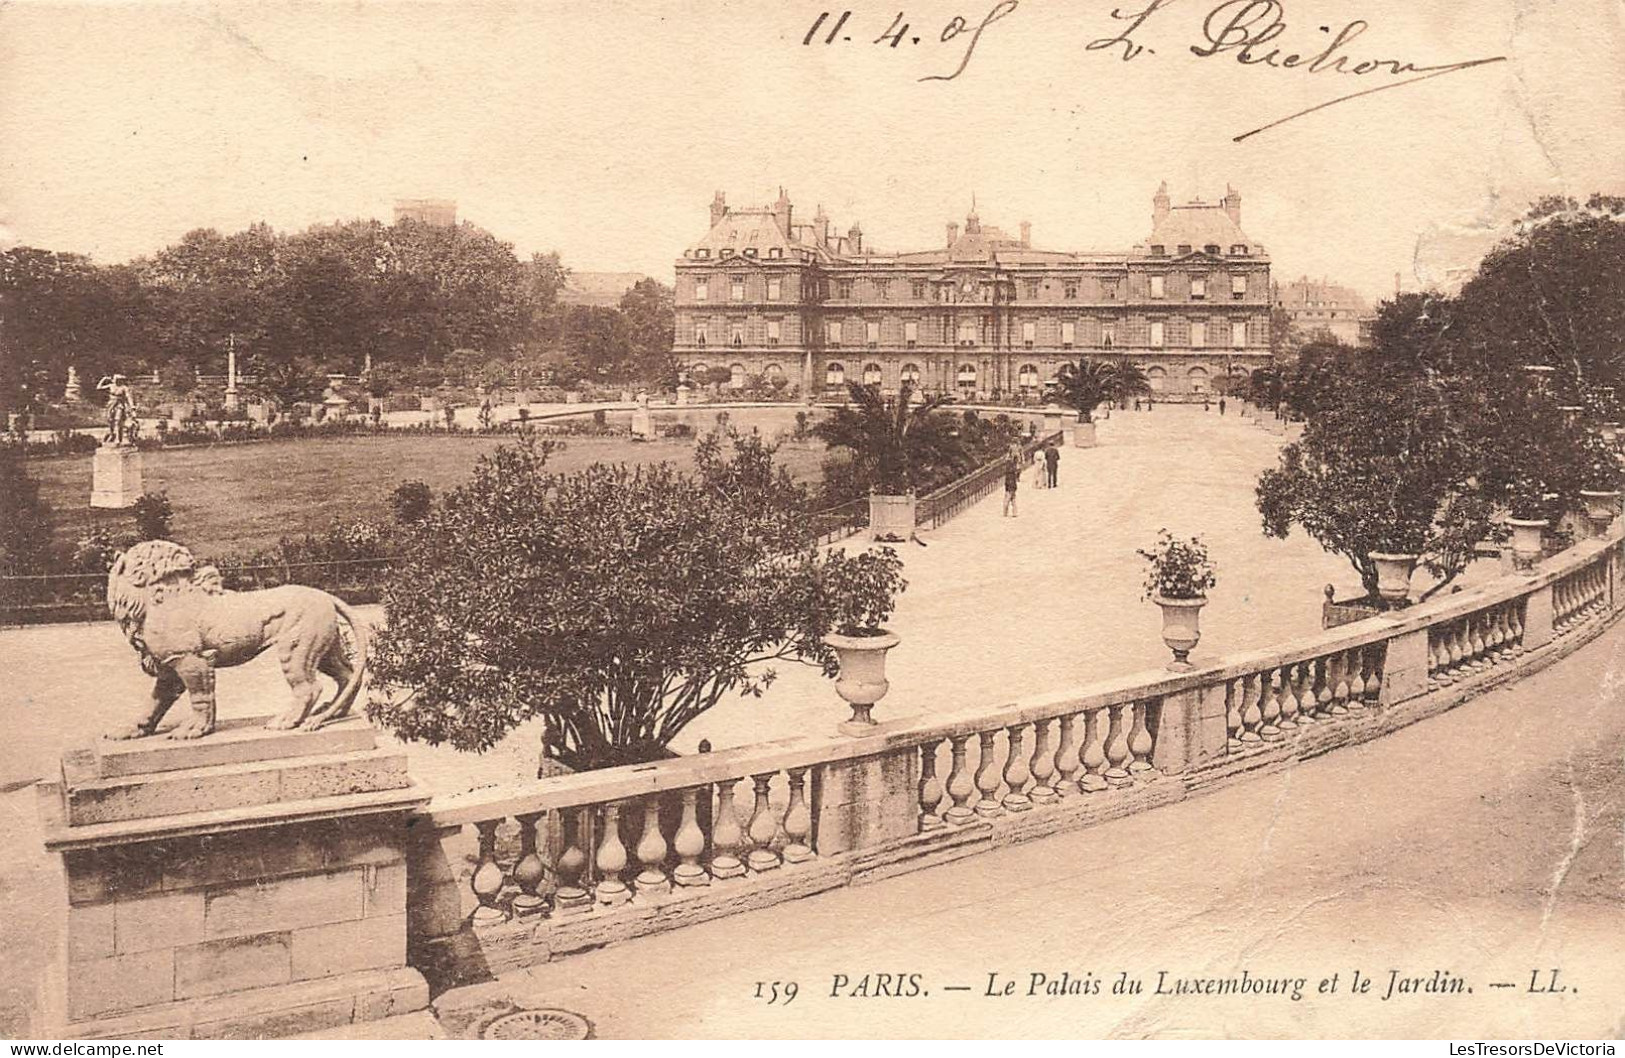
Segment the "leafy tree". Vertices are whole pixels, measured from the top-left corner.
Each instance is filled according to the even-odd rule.
[[[1138,365],[1126,359],[1121,359],[1111,364],[1112,374],[1109,391],[1111,398],[1120,402],[1125,402],[1139,395],[1149,394],[1151,390],[1149,378]]]
[[[630,347],[631,366],[639,377],[653,383],[663,382],[676,368],[672,355],[675,319],[673,290],[653,279],[646,278],[639,281],[622,296],[619,308],[626,321],[626,334]]]
[[[565,475],[545,469],[550,446],[526,438],[480,459],[471,481],[451,491],[405,539],[405,557],[385,590],[388,619],[376,645],[378,677],[403,693],[371,711],[402,738],[484,751],[532,716],[544,719],[543,754],[576,770],[659,759],[684,727],[731,692],[758,696],[774,679],[773,662],[804,661],[833,676],[837,663],[822,637],[834,629],[883,622],[903,584],[894,552],[823,553],[807,537],[808,494],[773,462],[773,450],[758,437],[730,434],[731,453],[715,435],[699,443],[692,475],[664,463],[633,468],[599,464]]]
[[[172,530],[173,508],[165,492],[152,493],[148,492],[138,497],[133,507],[136,523],[137,542],[144,541],[168,539]]]
[[[878,386],[849,383],[850,403],[835,409],[831,416],[814,426],[812,432],[832,448],[850,449],[856,478],[881,494],[898,495],[911,491],[927,479],[933,466],[961,463],[966,449],[955,432],[951,418],[932,414],[953,399],[943,394],[915,403],[913,385],[905,381],[895,398],[883,398]]]
[[[269,368],[260,378],[259,387],[285,412],[300,403],[311,403],[321,400],[327,381],[317,365],[307,359],[300,358],[276,364]]]
[[[1077,364],[1066,363],[1061,369],[1057,377],[1062,398],[1065,404],[1077,411],[1079,423],[1091,422],[1093,413],[1098,405],[1112,398],[1118,375],[1113,366],[1104,362],[1080,358]]]
[[[0,575],[21,575],[42,571],[49,563],[51,536],[49,510],[39,497],[39,484],[27,474],[20,445],[0,444]]]
[[[421,481],[403,481],[391,491],[388,501],[394,521],[400,526],[410,526],[422,522],[431,512],[433,501],[433,494],[430,486]]]

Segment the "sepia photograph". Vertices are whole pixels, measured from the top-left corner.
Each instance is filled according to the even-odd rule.
[[[353,1041],[861,1039],[1161,1041],[1208,1053],[1222,1041],[1405,1041],[1406,1052],[1609,1056],[1625,1033],[1625,261],[1625,9],[1601,0],[895,0],[888,6],[793,0],[15,0],[0,5],[0,1001],[0,1038],[69,1047],[76,1041],[229,1041]]]

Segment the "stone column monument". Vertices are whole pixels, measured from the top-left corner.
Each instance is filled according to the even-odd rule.
[[[90,504],[93,508],[120,509],[132,507],[144,490],[142,475],[142,454],[133,444],[133,398],[122,374],[103,377],[97,386],[98,390],[108,392],[107,411],[107,431],[93,457],[93,486]]]
[[[236,409],[239,405],[239,398],[237,368],[234,340],[234,334],[229,338],[228,349],[228,365],[227,384],[224,399],[224,407],[228,409]]]

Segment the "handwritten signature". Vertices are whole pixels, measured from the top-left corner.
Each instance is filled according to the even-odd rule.
[[[1276,42],[1289,30],[1281,0],[1225,0],[1209,11],[1201,23],[1202,43],[1189,46],[1192,56],[1205,59],[1231,54],[1243,67],[1298,71],[1313,75],[1332,74],[1362,78],[1376,76],[1390,78],[1372,87],[1358,89],[1259,126],[1232,138],[1237,143],[1301,117],[1357,98],[1481,66],[1508,61],[1506,55],[1429,65],[1396,58],[1356,58],[1348,53],[1349,46],[1371,27],[1363,18],[1349,21],[1333,35],[1330,25],[1318,29],[1329,38],[1312,49],[1294,50]],[[960,77],[968,67],[985,32],[1017,11],[1021,0],[998,0],[980,20],[955,15],[935,36],[941,45],[967,38],[952,72],[922,76],[919,81],[950,81]],[[1109,17],[1126,25],[1116,34],[1091,40],[1084,47],[1088,52],[1121,50],[1122,61],[1130,61],[1156,50],[1135,40],[1135,35],[1156,14],[1177,0],[1147,0],[1139,10],[1113,9]],[[831,24],[829,11],[820,14],[801,42],[805,45],[851,42],[851,36],[842,33],[853,12],[845,11]],[[885,30],[871,42],[897,48],[905,42],[919,46],[923,37],[914,35],[904,13],[900,11]]]

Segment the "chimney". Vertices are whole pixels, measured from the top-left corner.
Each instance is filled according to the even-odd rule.
[[[859,223],[855,221],[849,231],[850,252],[855,255],[863,254],[862,232]]]
[[[1153,199],[1153,222],[1154,226],[1159,224],[1166,219],[1169,214],[1171,206],[1166,180],[1159,184],[1158,189]]]
[[[831,247],[830,232],[830,220],[819,203],[816,210],[814,220],[814,230],[820,246],[827,249]]]
[[[957,222],[950,222],[946,224],[947,241],[947,245],[950,249],[958,239],[959,231],[959,226]]]
[[[715,227],[727,213],[724,192],[718,189],[715,194],[710,209],[711,226]]]
[[[1227,184],[1227,193],[1221,203],[1225,211],[1232,221],[1238,226],[1240,225],[1241,197],[1238,191]]]
[[[1030,248],[1031,244],[1031,223],[1023,220],[1020,224],[1020,242],[1022,246]]]
[[[792,239],[792,206],[782,186],[779,190],[779,196],[773,211],[781,229],[787,239]]]

